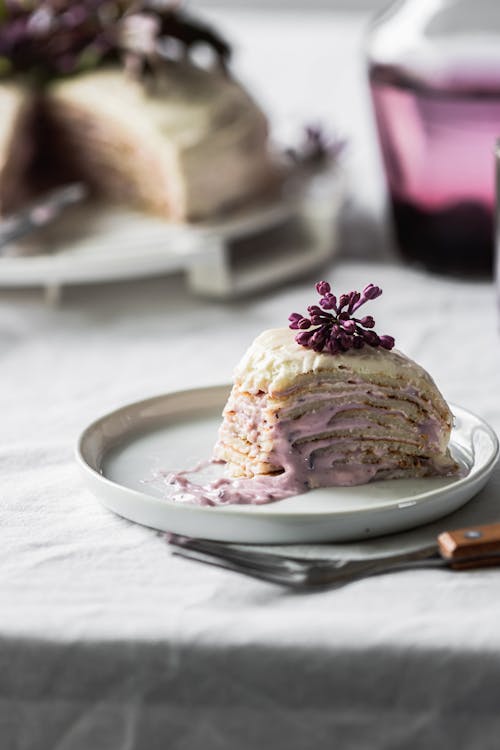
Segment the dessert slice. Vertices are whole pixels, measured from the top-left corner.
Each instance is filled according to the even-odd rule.
[[[267,122],[263,113],[241,86],[219,69],[204,70],[187,61],[165,62],[159,69],[144,79],[136,80],[118,68],[106,68],[56,82],[46,92],[46,108],[53,130],[53,137],[66,157],[74,161],[74,171],[105,198],[176,220],[196,220],[212,216],[258,195],[276,183],[277,171],[268,149]]]
[[[4,216],[10,214],[22,205],[28,193],[26,181],[26,174],[32,155],[32,133],[34,109],[34,98],[30,92],[22,86],[12,82],[1,82],[0,87],[0,215]]]
[[[298,314],[291,315],[292,328],[303,330],[297,335],[287,327],[264,331],[253,343],[236,369],[234,385],[223,414],[215,458],[227,462],[230,475],[245,477],[280,475],[280,490],[292,489],[297,492],[313,487],[362,484],[372,480],[454,474],[459,470],[448,449],[453,417],[447,404],[430,376],[424,369],[400,352],[392,350],[393,338],[386,336],[379,337],[373,330],[374,320],[369,316],[359,319],[354,316],[360,305],[380,294],[381,290],[371,284],[361,293],[353,292],[336,300],[325,281],[316,286],[322,295],[319,306],[309,307],[309,319]]]

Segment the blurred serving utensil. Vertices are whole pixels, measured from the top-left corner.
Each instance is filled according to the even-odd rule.
[[[313,559],[290,556],[258,550],[250,546],[244,547],[206,540],[189,538],[171,534],[166,538],[176,554],[200,562],[204,562],[257,578],[299,589],[316,589],[324,587],[339,587],[364,577],[418,568],[445,568],[457,570],[500,565],[500,523],[441,533],[437,538],[436,543],[424,548],[401,554],[363,559]]]
[[[0,255],[7,254],[12,251],[12,245],[19,240],[35,231],[44,227],[53,222],[69,206],[79,203],[87,197],[88,191],[83,183],[72,183],[45,194],[36,201],[22,210],[0,222]]]

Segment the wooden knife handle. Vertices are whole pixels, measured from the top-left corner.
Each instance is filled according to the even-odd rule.
[[[454,568],[466,568],[481,567],[493,565],[500,565],[500,523],[478,526],[472,526],[458,530],[443,532],[438,537],[439,550],[443,558],[449,560]]]

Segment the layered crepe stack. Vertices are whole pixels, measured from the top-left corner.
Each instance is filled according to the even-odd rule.
[[[431,377],[424,369],[399,352],[369,346],[339,354],[319,353],[296,344],[294,331],[285,328],[266,331],[256,339],[236,369],[234,385],[225,409],[214,458],[227,462],[229,471],[234,476],[250,477],[281,474],[283,482],[296,490],[325,486],[362,484],[377,479],[449,475],[457,472],[458,466],[449,453],[448,446],[452,424],[452,413]]]

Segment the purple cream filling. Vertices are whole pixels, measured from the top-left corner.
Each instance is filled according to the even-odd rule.
[[[368,483],[380,473],[397,475],[399,469],[398,456],[390,456],[382,445],[377,450],[377,442],[401,442],[396,432],[393,438],[388,428],[383,437],[369,432],[377,427],[376,421],[355,415],[361,409],[375,417],[389,415],[398,426],[401,418],[407,420],[408,416],[398,399],[403,392],[409,401],[429,412],[429,404],[421,399],[413,387],[397,390],[379,386],[366,390],[353,383],[354,388],[339,390],[327,387],[325,391],[300,397],[280,413],[276,423],[269,427],[273,448],[269,461],[275,466],[283,467],[281,473],[256,476],[252,478],[221,478],[205,484],[197,484],[186,476],[197,472],[174,472],[167,475],[164,481],[176,489],[173,500],[208,506],[235,504],[266,504],[322,486],[352,486]],[[424,435],[430,448],[438,450],[442,434],[440,420],[429,415],[425,420],[408,430],[409,422],[405,422],[405,442],[416,445]],[[235,398],[230,406],[243,418],[246,434],[254,443],[263,424],[261,404],[248,411],[248,400],[243,411]],[[452,467],[422,456],[421,463],[429,475],[450,475]],[[377,463],[364,462],[359,436],[350,437],[344,434],[356,429],[365,431],[361,440],[365,446],[369,443],[373,455],[378,456]],[[317,409],[290,417],[308,403],[322,404]],[[349,397],[349,404],[334,403],[340,398]],[[343,434],[332,438],[331,431],[341,430]],[[367,395],[372,399],[372,404],[366,404]],[[331,434],[321,439],[322,432]]]
[[[252,478],[221,478],[205,484],[198,484],[190,480],[186,475],[196,473],[196,469],[192,472],[173,472],[166,475],[164,480],[167,484],[175,487],[176,491],[171,499],[182,502],[205,506],[214,506],[234,504],[245,504],[258,505],[270,503],[306,491],[309,487],[305,487],[295,480],[293,476],[284,472],[280,474],[256,476]]]

